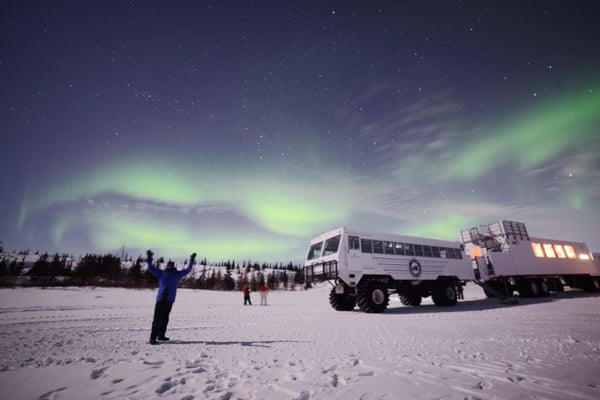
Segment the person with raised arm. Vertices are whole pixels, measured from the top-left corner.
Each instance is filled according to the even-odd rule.
[[[169,260],[165,269],[161,270],[153,264],[153,252],[148,249],[147,254],[148,272],[159,279],[159,285],[154,312],[149,344],[156,345],[160,341],[169,341],[169,338],[165,336],[172,306],[175,300],[177,288],[180,280],[191,271],[195,262],[196,253],[191,254],[187,268],[182,270],[177,270],[173,261]]]

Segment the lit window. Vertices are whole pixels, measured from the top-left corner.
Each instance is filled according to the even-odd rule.
[[[550,258],[556,258],[556,254],[555,253],[552,245],[550,244],[543,244],[544,251],[547,257]]]
[[[589,254],[583,253],[582,252],[579,256],[579,259],[584,260],[589,260],[590,258]]]
[[[562,245],[558,244],[554,244],[554,249],[559,259],[560,258],[566,258],[566,255]]]
[[[532,248],[535,256],[541,258],[545,257],[545,255],[541,244],[537,243],[531,243]]]
[[[567,257],[572,259],[577,258],[574,248],[570,245],[564,245],[564,249],[566,253]]]
[[[471,250],[471,254],[472,258],[482,257],[482,251],[480,247],[473,247]]]

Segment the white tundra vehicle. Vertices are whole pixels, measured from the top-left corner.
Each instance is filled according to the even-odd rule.
[[[474,276],[471,260],[460,250],[460,243],[447,241],[389,234],[357,231],[342,227],[320,235],[310,241],[308,253],[304,268],[306,282],[329,281],[335,283],[329,297],[332,308],[341,311],[353,310],[356,304],[363,311],[370,313],[384,312],[388,305],[390,293],[398,293],[402,304],[415,306],[420,305],[422,298],[431,296],[435,304],[441,306],[454,306],[462,293],[462,287],[465,280],[472,280]]]
[[[352,311],[357,304],[362,311],[371,313],[384,312],[388,305],[390,294],[397,293],[403,305],[419,306],[423,298],[431,296],[437,306],[453,306],[461,296],[463,285],[470,280],[482,286],[486,294],[491,297],[512,296],[515,291],[522,297],[546,296],[552,291],[562,291],[565,285],[590,291],[600,290],[600,267],[585,243],[529,237],[524,224],[519,222],[500,220],[483,227],[481,231],[476,227],[461,231],[462,244],[448,241],[380,233],[357,231],[343,227],[321,234],[310,241],[304,268],[305,282],[327,281],[334,285],[328,298],[332,307],[340,311]]]
[[[475,227],[461,231],[461,238],[465,251],[473,259],[476,279],[481,280],[486,294],[491,297],[498,296],[511,296],[515,290],[523,297],[547,296],[550,291],[561,292],[565,285],[590,291],[597,291],[600,287],[600,271],[593,254],[588,249],[585,243],[533,237],[529,236],[524,223],[512,221],[499,220],[479,228]]]

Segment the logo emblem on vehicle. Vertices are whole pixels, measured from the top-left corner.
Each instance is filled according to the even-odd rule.
[[[410,261],[409,266],[409,272],[415,277],[421,276],[420,275],[422,270],[420,263],[415,259],[414,259]]]

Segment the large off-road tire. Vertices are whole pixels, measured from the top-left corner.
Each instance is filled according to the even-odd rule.
[[[553,278],[548,281],[549,286],[550,290],[551,291],[555,292],[560,293],[564,292],[564,286],[560,279],[558,278]]]
[[[356,302],[354,297],[348,293],[338,294],[336,291],[335,286],[331,291],[329,295],[329,300],[330,304],[335,310],[340,311],[350,311],[355,308]]]
[[[547,281],[545,279],[541,279],[537,282],[539,290],[539,295],[543,297],[546,297],[550,295],[550,288]]]
[[[582,286],[585,292],[596,292],[600,291],[600,282],[599,278],[593,277],[590,276],[583,279],[583,284]]]
[[[540,289],[536,280],[537,279],[530,279],[526,278],[521,280],[518,284],[518,291],[521,297],[540,297]]]
[[[399,298],[402,304],[408,306],[417,306],[421,305],[422,299],[422,298],[421,294],[415,291],[412,291],[408,292],[399,294]]]
[[[512,296],[513,292],[512,286],[508,283],[500,281],[494,281],[492,282],[487,282],[483,289],[484,289],[484,292],[488,298],[494,298],[501,297]]]
[[[386,286],[380,283],[366,281],[358,285],[356,297],[357,303],[359,307],[363,312],[372,313],[381,313],[385,311],[389,303],[389,294]]]
[[[489,284],[485,286],[484,285],[483,290],[485,295],[489,298],[496,298],[498,297],[498,293],[495,291],[492,290],[495,288],[491,287]]]
[[[440,306],[453,306],[457,304],[457,295],[455,286],[453,282],[438,282],[434,287],[432,291],[432,298],[435,305]]]

